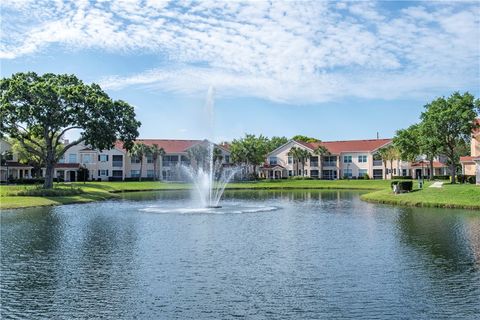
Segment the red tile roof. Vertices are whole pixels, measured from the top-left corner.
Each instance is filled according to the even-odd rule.
[[[460,157],[460,162],[473,162],[475,158],[478,158],[475,156],[462,156],[464,157]]]
[[[314,150],[320,145],[324,146],[328,149],[330,153],[335,154],[339,154],[343,152],[371,152],[380,148],[386,145],[392,141],[392,139],[372,139],[370,140],[359,140],[337,141],[328,141],[308,143],[299,141],[296,141],[299,143]]]
[[[142,143],[152,147],[153,144],[157,144],[159,148],[163,148],[166,153],[179,153],[186,152],[188,148],[193,146],[202,142],[202,140],[182,140],[160,139],[137,139],[134,143]],[[117,141],[115,145],[118,148],[123,150],[123,144],[121,141]]]
[[[2,166],[5,167],[8,165],[8,167],[13,168],[33,168],[32,166],[24,164],[18,163],[20,162],[12,161],[6,161],[6,164]]]

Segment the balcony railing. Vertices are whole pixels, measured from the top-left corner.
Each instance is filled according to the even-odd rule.
[[[112,161],[112,166],[115,167],[123,167],[123,161]]]
[[[177,166],[179,162],[177,161],[163,161],[162,164],[164,167],[172,167]]]
[[[323,166],[326,167],[336,167],[337,165],[337,163],[335,162],[325,161],[327,162],[323,162]]]
[[[383,161],[381,160],[373,160],[373,166],[381,166],[383,165]]]
[[[310,164],[311,167],[318,167],[319,166],[319,162],[315,162],[311,161]]]

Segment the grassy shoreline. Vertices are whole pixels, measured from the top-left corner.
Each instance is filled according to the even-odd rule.
[[[480,188],[472,185],[446,185],[440,189],[428,188],[429,183],[426,184],[426,188],[406,194],[394,195],[390,190],[390,181],[378,180],[279,180],[275,181],[267,181],[232,183],[227,186],[226,190],[293,190],[297,189],[312,190],[332,189],[341,190],[365,190],[370,192],[361,196],[363,201],[396,205],[472,209],[480,210]],[[120,198],[119,193],[126,192],[186,190],[191,188],[191,184],[155,182],[147,182],[112,182],[64,183],[56,184],[56,188],[64,189],[75,188],[81,188],[84,193],[67,196],[19,196],[18,193],[35,186],[0,186],[0,209],[10,209],[92,202]]]

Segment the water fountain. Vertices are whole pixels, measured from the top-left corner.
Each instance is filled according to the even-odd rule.
[[[202,207],[209,208],[220,208],[219,202],[227,184],[233,177],[237,171],[237,169],[232,167],[224,168],[222,164],[221,157],[215,155],[216,146],[211,142],[205,141],[204,143],[193,147],[189,152],[190,154],[190,165],[182,167],[183,171],[187,173],[187,174],[194,185],[194,198],[198,198]]]
[[[207,135],[208,139],[190,148],[188,152],[189,164],[180,165],[179,169],[188,179],[194,186],[191,191],[192,205],[183,207],[169,207],[164,204],[158,208],[156,205],[141,209],[142,211],[160,213],[214,213],[218,214],[231,213],[236,213],[259,212],[276,210],[278,207],[266,206],[246,206],[233,203],[229,203],[223,206],[219,204],[225,189],[230,180],[241,170],[241,167],[237,167],[229,165],[225,166],[222,162],[223,157],[221,148],[217,146],[213,143],[214,89],[210,87],[207,94],[205,109],[205,115],[209,118],[203,123],[207,124]]]

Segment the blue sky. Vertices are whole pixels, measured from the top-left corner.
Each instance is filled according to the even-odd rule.
[[[129,1],[4,1],[0,4],[2,11],[2,27],[0,53],[2,78],[21,71],[73,73],[86,82],[98,82],[113,98],[125,100],[135,106],[138,117],[143,124],[140,130],[141,138],[202,138],[206,136],[205,98],[210,85],[215,89],[214,140],[229,140],[248,133],[291,136],[298,134],[314,136],[323,140],[359,139],[392,136],[396,130],[416,122],[424,104],[436,97],[448,95],[455,91],[468,91],[480,97],[480,2],[410,2],[336,2],[302,1],[210,2],[133,0]]]

